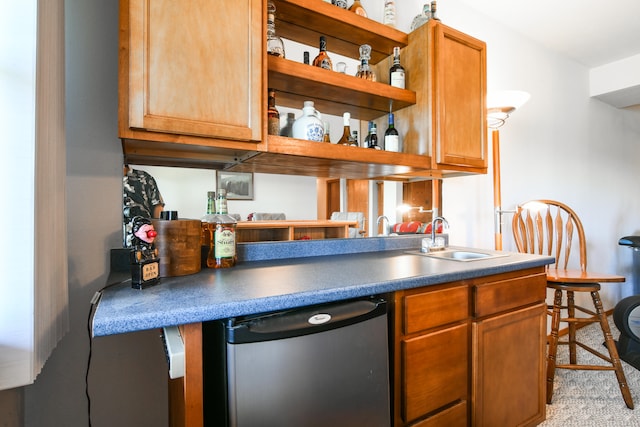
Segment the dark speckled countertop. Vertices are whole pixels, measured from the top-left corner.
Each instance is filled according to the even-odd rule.
[[[204,269],[198,273],[181,277],[162,278],[158,285],[142,290],[131,289],[129,271],[111,271],[107,287],[103,290],[92,319],[92,332],[94,337],[273,311],[365,296],[536,267],[552,263],[553,257],[513,253],[501,257],[467,262],[435,259],[407,253],[407,251],[419,248],[422,234],[387,238],[341,239],[289,242],[268,242],[238,245],[239,262],[235,267],[227,269]]]

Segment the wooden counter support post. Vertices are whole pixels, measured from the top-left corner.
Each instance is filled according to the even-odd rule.
[[[184,343],[185,353],[185,377],[169,380],[169,413],[170,427],[204,427],[203,408],[203,374],[202,351],[202,323],[197,323],[181,325],[180,332]]]

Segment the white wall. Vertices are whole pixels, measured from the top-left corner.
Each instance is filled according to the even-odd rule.
[[[251,212],[284,212],[289,220],[308,220],[317,218],[316,178],[300,176],[293,179],[286,175],[255,173],[253,179],[254,187],[253,191],[254,196],[253,200],[228,200],[228,207],[229,213],[238,213],[244,220]],[[165,210],[177,210],[180,218],[200,219],[206,212],[208,191],[216,191],[216,170],[211,170],[131,165],[135,169],[145,170],[155,178],[160,192],[165,202]]]
[[[590,263],[594,269],[629,274],[631,253],[616,245],[619,237],[640,232],[636,219],[640,203],[636,195],[638,148],[640,129],[637,110],[618,110],[588,97],[587,69],[524,39],[483,16],[457,5],[456,0],[446,0],[439,3],[443,22],[486,41],[488,45],[488,90],[517,89],[531,92],[531,101],[511,117],[501,131],[502,155],[503,206],[510,207],[523,200],[535,197],[557,198],[573,206],[583,218],[589,239]],[[35,384],[25,389],[26,426],[86,426],[87,405],[84,390],[84,376],[88,354],[86,323],[91,295],[106,284],[108,268],[107,250],[120,246],[122,158],[117,133],[117,1],[67,0],[67,87],[69,282],[71,317],[71,330],[54,352]],[[90,381],[93,426],[166,426],[166,376],[162,351],[156,331],[95,339]],[[443,209],[451,227],[451,243],[488,248],[493,247],[493,231],[491,175],[450,179],[444,183]],[[405,0],[397,4],[404,27],[421,8],[421,0]],[[380,19],[383,0],[362,0],[371,17]],[[604,303],[610,307],[618,294],[615,290],[607,293]],[[255,188],[258,194],[270,192],[267,188]],[[507,234],[504,247],[513,247]],[[315,182],[307,191],[315,194]],[[275,187],[271,197],[279,197]]]

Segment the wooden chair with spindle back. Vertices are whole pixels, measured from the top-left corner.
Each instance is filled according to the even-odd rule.
[[[554,290],[553,305],[548,305],[548,312],[551,317],[551,333],[549,339],[547,362],[547,404],[551,403],[556,369],[602,370],[614,370],[625,403],[628,408],[633,409],[633,401],[599,294],[601,282],[624,282],[625,278],[621,276],[587,272],[587,252],[584,228],[577,214],[565,204],[551,200],[533,200],[518,206],[512,222],[512,229],[516,245],[519,252],[535,254],[542,254],[555,257],[555,264],[547,266],[547,287]],[[577,324],[599,323],[603,333],[608,355],[576,340]],[[577,363],[577,346],[606,361],[608,365],[587,365]],[[574,292],[590,292],[595,311],[575,304]],[[559,364],[556,358],[558,345],[569,345],[569,364]],[[559,341],[559,326],[562,321],[568,324],[568,340]],[[576,246],[578,258],[578,269],[569,269],[572,259],[574,245]],[[585,313],[590,317],[576,317],[576,310]],[[563,295],[566,291],[566,302],[563,306]],[[566,313],[567,317],[562,317],[561,313]],[[577,235],[577,242],[573,241]]]

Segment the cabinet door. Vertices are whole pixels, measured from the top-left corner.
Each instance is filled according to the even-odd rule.
[[[404,392],[402,406],[402,419],[407,423],[445,406],[466,401],[468,389],[468,324],[462,324],[403,341],[401,346],[402,350],[401,358],[402,368],[401,378]]]
[[[177,134],[215,137],[227,139],[259,141],[262,137],[263,53],[263,13],[262,0],[195,0],[186,2],[169,0],[130,0],[128,5],[129,45],[128,68],[128,128]],[[124,0],[121,7],[126,8],[128,3]]]
[[[433,39],[433,53],[432,74],[433,82],[432,111],[434,115],[432,119],[433,126],[432,135],[434,144],[433,157],[438,169],[447,169],[461,166],[475,169],[479,172],[486,172],[487,164],[487,146],[486,137],[487,133],[485,97],[486,93],[486,47],[485,43],[444,25],[434,26]]]
[[[493,317],[474,323],[472,328],[473,354],[472,379],[472,426],[530,426],[537,425],[545,419],[544,378],[546,331],[545,303],[541,303],[524,309]]]

